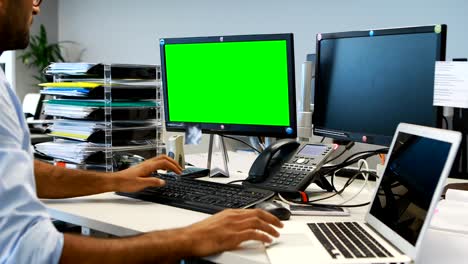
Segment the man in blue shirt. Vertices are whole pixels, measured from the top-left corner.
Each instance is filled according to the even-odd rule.
[[[21,106],[15,94],[7,82],[4,73],[0,69],[0,263],[67,263],[76,261],[90,263],[120,263],[169,262],[188,257],[201,257],[233,249],[245,240],[258,240],[266,243],[271,242],[270,236],[279,236],[278,232],[271,226],[282,227],[281,222],[275,217],[261,210],[226,210],[188,227],[170,230],[153,232],[134,237],[117,239],[100,239],[60,233],[53,227],[45,207],[38,198],[66,198],[112,191],[133,192],[149,186],[163,186],[165,181],[148,176],[157,169],[165,169],[181,173],[181,169],[175,161],[165,156],[156,157],[130,169],[110,174],[61,168],[33,160],[29,131],[24,119]],[[41,0],[0,0],[0,56],[3,51],[26,48],[29,40],[29,30],[34,15],[38,14]]]

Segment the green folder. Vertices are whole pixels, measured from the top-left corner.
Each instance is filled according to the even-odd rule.
[[[92,107],[105,107],[106,103],[104,101],[100,100],[92,100],[94,101],[86,100],[61,100],[54,99],[46,101],[46,104],[65,105],[69,106]],[[158,106],[158,103],[154,101],[112,101],[109,106],[114,107],[154,107]]]

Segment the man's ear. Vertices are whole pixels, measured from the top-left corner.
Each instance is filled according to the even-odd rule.
[[[0,16],[4,16],[5,14],[5,8],[6,4],[5,1],[7,0],[0,0]]]

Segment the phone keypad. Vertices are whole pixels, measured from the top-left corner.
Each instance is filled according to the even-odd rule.
[[[303,189],[310,183],[313,173],[321,167],[333,150],[332,146],[322,145],[327,147],[319,151],[321,152],[312,152],[308,151],[302,152],[303,148],[298,150],[286,163],[282,164],[279,169],[275,168],[275,172],[263,182],[259,185],[263,188],[279,192],[291,192]]]
[[[315,169],[315,166],[302,165],[295,163],[286,163],[282,165],[282,166],[279,172],[274,175],[266,184],[271,187],[276,188],[283,188],[286,190],[292,188],[294,188],[302,183],[302,181],[306,178],[309,173]]]

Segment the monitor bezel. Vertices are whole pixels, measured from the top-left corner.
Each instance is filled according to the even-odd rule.
[[[297,137],[296,91],[295,78],[294,49],[293,33],[283,33],[281,34],[267,34],[245,35],[212,36],[204,37],[168,38],[160,39],[161,72],[164,103],[164,113],[166,130],[176,132],[186,131],[187,127],[192,126],[199,126],[203,133],[212,134],[246,135],[249,136],[262,136],[282,138],[293,138]],[[268,41],[271,40],[286,40],[288,77],[289,114],[290,126],[284,126],[249,125],[241,124],[204,123],[182,122],[178,122],[170,121],[170,114],[168,110],[168,90],[166,71],[165,44],[172,44],[212,43],[229,42],[262,41]],[[287,132],[287,128],[291,128],[292,131]]]
[[[440,52],[437,56],[437,61],[444,61],[446,58],[446,45],[447,25],[443,24],[439,25],[434,25],[400,28],[374,29],[357,31],[330,33],[319,33],[316,37],[316,49],[315,72],[315,85],[313,123],[313,134],[319,136],[332,138],[336,140],[351,141],[379,145],[388,146],[391,144],[393,135],[386,135],[372,134],[356,131],[351,131],[331,129],[325,127],[321,124],[317,124],[317,109],[319,114],[323,114],[321,112],[323,102],[320,101],[322,91],[319,86],[320,78],[319,70],[320,72],[320,41],[327,39],[349,38],[362,37],[371,37],[387,35],[396,35],[422,33],[436,33],[435,28],[440,26]],[[442,128],[443,108],[438,106],[434,106],[436,109],[436,122],[435,127]]]

